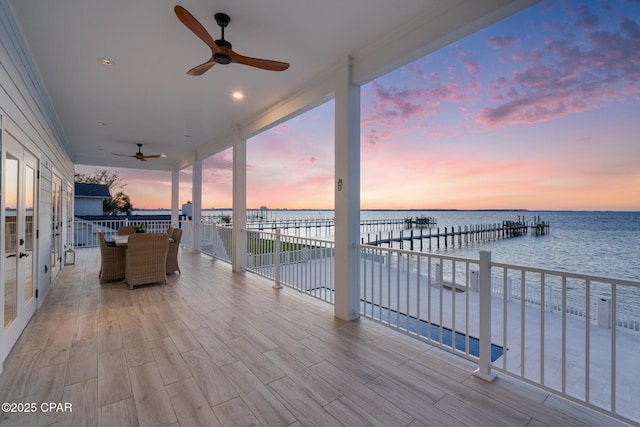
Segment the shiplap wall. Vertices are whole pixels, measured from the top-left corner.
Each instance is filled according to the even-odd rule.
[[[44,301],[52,281],[51,272],[51,221],[52,203],[51,189],[53,172],[63,179],[63,189],[62,200],[65,205],[67,189],[74,181],[74,167],[63,131],[40,75],[33,61],[28,47],[20,32],[20,27],[16,21],[12,8],[7,0],[0,0],[0,148],[3,134],[9,132],[28,150],[38,157],[40,166],[38,217],[37,227],[39,232],[37,261],[38,265],[37,283],[39,292],[39,306]],[[68,237],[63,233],[63,249]]]

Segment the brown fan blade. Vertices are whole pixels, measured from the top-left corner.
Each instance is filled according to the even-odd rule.
[[[166,155],[145,155],[141,156],[138,156],[138,158],[142,160],[150,158],[157,158],[166,157]]]
[[[188,75],[197,76],[199,76],[203,74],[211,68],[217,63],[215,62],[212,57],[210,60],[193,68],[188,71],[187,72]]]
[[[198,20],[185,9],[182,6],[176,5],[174,10],[179,20],[188,28],[199,38],[206,44],[209,46],[214,53],[218,51],[218,47],[213,39],[204,27],[199,22]]]
[[[136,156],[134,155],[128,155],[117,153],[111,153],[114,155],[129,157],[136,158]]]
[[[287,63],[276,61],[249,57],[238,54],[232,50],[228,49],[228,53],[231,57],[233,62],[254,67],[266,70],[275,71],[283,71],[288,69],[290,65]]]

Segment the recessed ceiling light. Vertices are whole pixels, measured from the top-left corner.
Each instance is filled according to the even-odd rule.
[[[232,95],[234,99],[239,99],[237,100],[243,99],[244,96],[242,92],[237,91],[232,94]]]
[[[108,125],[104,122],[100,122],[102,121],[98,122],[97,123],[98,126],[102,126],[103,127]]]
[[[106,66],[110,66],[114,65],[113,61],[107,58],[99,58],[97,59],[99,63]]]

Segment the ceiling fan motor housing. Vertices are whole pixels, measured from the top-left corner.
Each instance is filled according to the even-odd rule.
[[[228,64],[232,62],[231,56],[225,53],[218,52],[213,55],[213,59],[220,64]],[[216,45],[221,46],[219,47],[224,47],[230,50],[232,49],[232,44],[227,41],[223,39],[215,40]]]

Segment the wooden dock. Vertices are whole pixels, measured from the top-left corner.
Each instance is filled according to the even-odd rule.
[[[247,229],[260,231],[269,230],[314,229],[331,228],[335,226],[335,218],[320,218],[318,219],[298,219],[255,221],[247,221]],[[370,220],[360,220],[361,231],[364,232],[375,230],[401,229],[405,227],[405,219],[374,219]]]
[[[437,219],[434,217],[430,217],[420,216],[415,218],[409,217],[411,218],[405,218],[405,224],[407,228],[429,228],[437,226]]]
[[[440,227],[434,229],[430,228],[426,230],[422,228],[405,230],[395,233],[392,229],[387,233],[387,237],[382,237],[382,233],[378,233],[372,238],[362,239],[363,243],[376,246],[385,245],[391,247],[394,242],[400,242],[400,249],[404,249],[404,243],[408,242],[410,250],[432,250],[434,245],[436,249],[452,247],[461,247],[467,245],[493,241],[530,234],[535,235],[543,235],[549,233],[549,223],[538,220],[531,223],[519,221],[504,221],[500,224],[475,225],[446,228],[441,231]]]

